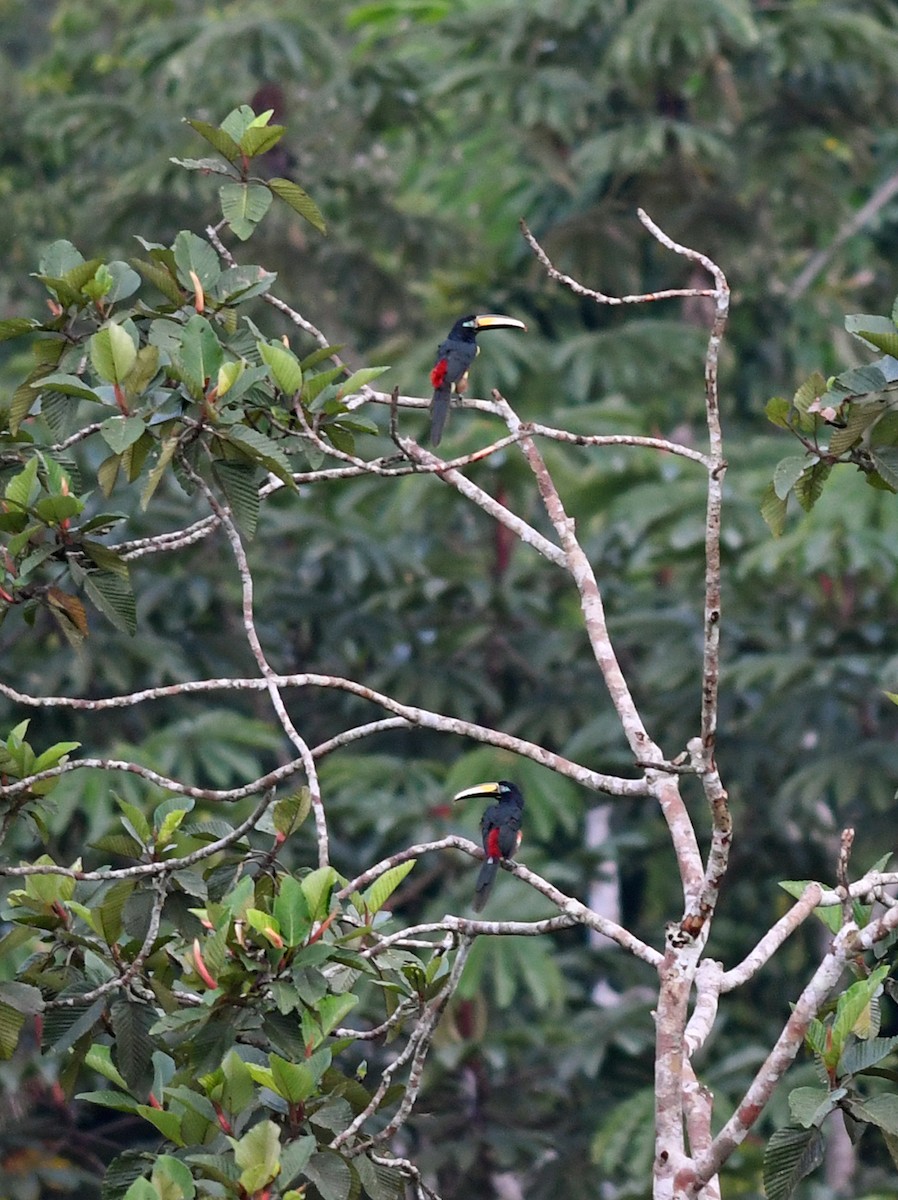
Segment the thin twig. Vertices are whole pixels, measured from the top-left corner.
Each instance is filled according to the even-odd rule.
[[[296,749],[302,762],[309,788],[318,844],[319,866],[326,866],[329,861],[329,847],[328,830],[315,761],[307,744],[296,729],[286,709],[277,679],[277,675],[268,662],[257,631],[254,614],[254,583],[241,537],[228,509],[218,499],[206,483],[183,456],[181,466],[205,496],[208,504],[223,526],[234,556],[241,582],[243,625],[248,644],[265,682],[271,704],[285,733]]]
[[[156,893],[151,910],[147,931],[143,943],[132,961],[123,973],[110,979],[88,992],[47,1001],[43,1007],[45,1011],[60,1008],[79,1006],[90,1003],[110,992],[128,987],[139,972],[151,952],[158,934],[167,891],[164,879],[157,879],[153,885]]]

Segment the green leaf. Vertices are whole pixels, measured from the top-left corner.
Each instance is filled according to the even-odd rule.
[[[159,348],[150,344],[139,347],[135,364],[125,381],[125,388],[129,397],[135,399],[142,395],[155,377],[159,369],[160,355]]]
[[[303,390],[303,398],[305,402],[310,404],[318,398],[332,382],[342,374],[342,367],[334,367],[311,376],[307,376]],[[336,389],[333,389],[333,394],[336,395]]]
[[[851,1103],[851,1113],[856,1119],[866,1121],[875,1125],[893,1137],[898,1137],[898,1095],[891,1093],[885,1093]]]
[[[241,1060],[238,1054],[232,1049],[226,1055],[221,1065],[222,1082],[217,1098],[227,1113],[237,1115],[244,1111],[251,1104],[253,1093],[253,1078],[245,1063]]]
[[[304,1174],[316,1187],[324,1200],[349,1200],[353,1187],[353,1177],[349,1164],[335,1151],[323,1150],[313,1155],[305,1167]]]
[[[26,1019],[24,1013],[0,1000],[0,1060],[10,1060],[17,1049],[20,1035]]]
[[[81,545],[83,550],[94,563],[103,570],[110,571],[126,578],[130,575],[127,561],[113,548],[88,538],[82,538]]]
[[[775,468],[773,478],[773,485],[776,496],[781,500],[785,501],[795,484],[809,464],[806,457],[792,456],[781,460]]]
[[[273,914],[278,923],[279,930],[287,946],[292,948],[300,945],[307,937],[311,927],[311,918],[305,893],[300,883],[293,876],[286,876],[281,880],[279,889],[273,905]]]
[[[95,1071],[124,1090],[128,1087],[125,1080],[112,1061],[110,1045],[95,1043],[88,1049],[85,1059],[85,1065],[90,1069]]]
[[[298,829],[305,820],[311,809],[311,794],[309,788],[305,787],[277,801],[271,810],[273,830],[286,836]],[[898,694],[896,694],[894,703],[898,704]]]
[[[787,512],[787,501],[778,496],[772,481],[765,489],[762,496],[760,508],[761,515],[775,537],[780,537],[785,527]]]
[[[846,330],[871,349],[878,349],[889,355],[898,357],[898,331],[892,321],[882,316],[861,314],[851,314],[845,317],[844,325]]]
[[[176,358],[176,364],[184,381],[196,399],[201,398],[212,379],[216,380],[223,361],[223,350],[214,329],[206,318],[198,313],[189,318],[183,329]]]
[[[322,921],[329,915],[330,903],[330,895],[336,881],[336,873],[332,867],[325,866],[318,868],[302,878],[301,887],[306,899],[310,916],[315,921]]]
[[[871,449],[870,456],[879,475],[891,491],[898,491],[898,448],[887,447]]]
[[[138,1105],[136,1112],[159,1131],[165,1138],[179,1146],[184,1144],[181,1135],[181,1116],[173,1112],[158,1109],[148,1105]]]
[[[158,458],[148,477],[147,482],[141,495],[141,508],[145,510],[170,464],[178,445],[178,435],[175,434],[163,440],[160,448]]]
[[[51,244],[46,250],[39,262],[39,271],[44,274],[60,277],[82,265],[85,261],[82,255],[70,241],[63,239],[59,239]]]
[[[256,1124],[238,1141],[229,1138],[234,1148],[235,1159],[240,1171],[239,1183],[248,1195],[256,1194],[276,1177],[279,1169],[280,1145],[278,1127],[270,1120],[263,1120]]]
[[[136,361],[137,348],[128,331],[120,325],[112,323],[106,325],[90,338],[89,353],[94,370],[100,378],[109,383],[122,383]]]
[[[792,407],[791,402],[784,397],[777,396],[770,398],[765,406],[765,414],[770,422],[779,428],[790,429],[789,417]]]
[[[854,1032],[858,1022],[864,1019],[865,1012],[881,987],[883,980],[888,973],[889,967],[884,964],[873,971],[869,976],[854,983],[839,997],[832,1029],[832,1039],[833,1057],[831,1065],[835,1066],[850,1033]]]
[[[306,1040],[318,1045],[333,1029],[339,1025],[353,1008],[359,1003],[360,997],[350,991],[336,995],[329,995],[322,998],[315,1007],[314,1012],[306,1011],[303,1015],[303,1029]]]
[[[799,1087],[792,1090],[789,1095],[789,1106],[793,1119],[804,1128],[819,1127],[840,1098],[845,1095],[845,1089],[841,1088],[834,1091],[822,1088],[810,1087]]]
[[[33,389],[41,394],[48,389],[69,396],[73,396],[89,400],[98,403],[104,403],[102,397],[93,389],[86,385],[79,376],[56,372],[42,377],[29,385]]]
[[[246,131],[240,139],[240,148],[247,157],[254,157],[265,153],[280,141],[286,131],[286,127],[278,125],[267,125],[252,124]]]
[[[251,183],[226,183],[219,188],[219,193],[223,215],[233,233],[241,240],[246,240],[251,236],[255,228],[266,214],[272,202],[272,195],[269,189],[261,184]]]
[[[245,360],[240,359],[235,361],[226,361],[219,367],[218,376],[215,387],[216,394],[219,400],[225,396],[239,379],[246,368]]]
[[[794,493],[799,504],[805,512],[809,512],[814,506],[822,493],[824,485],[832,470],[831,464],[817,461],[801,475],[795,484]]]
[[[246,426],[235,426],[220,434],[222,439],[239,449],[255,462],[278,477],[293,489],[295,485],[288,460],[278,445],[256,429]]]
[[[267,342],[259,340],[256,345],[264,362],[269,366],[273,380],[280,391],[289,396],[300,390],[303,382],[303,374],[298,360],[293,353],[279,342]]]
[[[353,1161],[353,1165],[359,1176],[365,1192],[372,1200],[402,1200],[406,1193],[406,1179],[400,1170],[381,1163],[375,1163],[365,1155],[359,1155]]]
[[[344,397],[359,391],[365,385],[380,377],[391,368],[385,366],[364,368],[355,372],[340,385],[338,396]]]
[[[39,493],[39,484],[37,480],[38,464],[38,457],[32,457],[28,461],[22,471],[17,473],[8,480],[4,492],[5,499],[12,505],[23,510],[29,507],[34,501]]]
[[[881,404],[868,404],[856,402],[848,406],[847,416],[844,427],[831,429],[828,449],[830,454],[837,455],[844,453],[858,443],[866,430],[878,420],[883,411]]]
[[[42,1011],[44,1007],[44,1001],[40,990],[32,985],[14,981],[0,982],[0,1002],[26,1016],[32,1016]]]
[[[115,1053],[116,1065],[126,1081],[130,1091],[143,1095],[148,1094],[153,1078],[152,1057],[154,1046],[148,1032],[157,1019],[156,1011],[150,1005],[120,998],[111,1005],[110,1014],[115,1041]]]
[[[259,490],[256,482],[257,470],[246,464],[231,461],[217,460],[213,465],[213,473],[227,501],[237,524],[248,539],[252,539],[256,532],[260,503]]]
[[[229,112],[221,123],[221,128],[238,144],[248,129],[255,126],[265,125],[272,114],[273,110],[257,115],[249,105],[243,104]]]
[[[150,283],[167,299],[173,304],[179,306],[183,303],[184,296],[175,279],[169,270],[159,263],[140,259],[131,259],[132,263],[144,280]]]
[[[270,1054],[269,1059],[271,1068],[274,1090],[291,1104],[301,1103],[312,1094],[320,1078],[320,1072],[317,1076],[306,1063],[293,1064],[275,1054]]]
[[[374,882],[366,891],[363,896],[366,907],[370,912],[375,913],[381,909],[386,901],[416,864],[417,860],[412,859],[389,869]]]
[[[196,1186],[187,1165],[171,1155],[163,1154],[155,1156],[151,1179],[160,1200],[193,1200],[196,1194]]]
[[[793,398],[793,406],[805,416],[809,407],[814,401],[824,395],[827,391],[827,384],[822,374],[817,370],[799,387]]]
[[[185,122],[189,125],[212,146],[220,154],[230,162],[235,163],[241,158],[240,148],[235,140],[224,129],[204,121],[185,118]]]
[[[133,635],[137,628],[136,605],[129,579],[123,578],[120,574],[107,571],[92,571],[85,576],[84,587],[97,609],[120,631]]]
[[[101,424],[99,432],[105,441],[116,454],[120,454],[141,437],[146,428],[145,422],[137,417],[126,417],[118,415],[109,418]]]
[[[279,1182],[282,1187],[291,1184],[304,1168],[315,1151],[317,1144],[317,1140],[314,1136],[306,1135],[297,1138],[291,1142],[281,1151],[281,1173],[279,1177]]]
[[[127,298],[136,292],[141,282],[140,275],[127,263],[116,259],[106,266],[112,281],[111,289],[106,293],[106,303],[115,303]]]
[[[79,514],[83,510],[84,502],[76,496],[66,495],[54,495],[41,498],[34,507],[35,514],[47,524],[59,526],[65,521]]]
[[[233,304],[244,302],[270,290],[277,278],[277,274],[266,270],[257,265],[239,265],[224,269],[217,282],[214,291],[215,297]]]
[[[149,844],[152,836],[152,828],[146,816],[141,809],[119,797],[115,799],[123,814],[123,823],[128,831],[145,847]]]
[[[819,1130],[814,1128],[806,1129],[787,1127],[774,1132],[765,1151],[763,1170],[763,1182],[767,1200],[789,1200],[799,1183],[823,1162],[823,1140]]]
[[[877,1064],[898,1049],[898,1037],[873,1037],[866,1040],[853,1042],[846,1047],[837,1064],[836,1073],[839,1078],[859,1073]]]
[[[38,326],[38,322],[28,318],[17,317],[0,320],[0,342],[13,339],[22,336]]]
[[[291,208],[308,221],[323,234],[326,233],[326,225],[323,217],[317,206],[311,198],[301,187],[286,178],[275,178],[268,181],[268,186],[276,195],[287,203]]]
[[[221,273],[219,258],[213,247],[205,240],[191,232],[182,230],[177,236],[173,244],[174,258],[178,279],[184,288],[191,292],[195,291],[195,285],[189,272],[194,272],[204,290],[208,291],[218,279]]]
[[[74,1099],[93,1103],[117,1111],[132,1113],[138,1112],[141,1106],[140,1102],[123,1092],[108,1090],[98,1090],[77,1093]]]

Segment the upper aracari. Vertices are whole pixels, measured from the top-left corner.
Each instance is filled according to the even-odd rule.
[[[512,328],[526,330],[526,326],[519,320],[499,314],[469,314],[456,321],[448,336],[438,347],[437,359],[431,372],[431,382],[435,390],[431,406],[431,419],[430,442],[434,447],[439,444],[448,414],[451,394],[461,395],[466,390],[469,369],[479,351],[475,338],[483,330],[499,328]]]
[[[513,857],[519,847],[522,836],[521,830],[524,801],[521,791],[514,783],[503,780],[496,782],[487,782],[462,791],[454,797],[454,801],[476,797],[495,797],[497,801],[486,809],[481,820],[481,830],[485,859],[477,877],[473,905],[475,911],[483,910],[493,886],[501,860]]]

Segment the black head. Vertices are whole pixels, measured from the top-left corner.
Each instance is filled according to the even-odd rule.
[[[458,319],[452,328],[449,335],[451,339],[471,342],[475,340],[477,334],[485,330],[494,329],[515,329],[526,330],[524,323],[516,319],[499,314],[469,314]]]
[[[523,808],[524,800],[521,792],[517,785],[507,780],[503,780],[495,782],[488,782],[466,789],[455,796],[454,801],[471,798],[489,798],[501,803],[511,803]]]

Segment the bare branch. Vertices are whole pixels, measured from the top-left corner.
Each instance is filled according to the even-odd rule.
[[[697,450],[666,439],[625,434],[605,435],[586,435],[555,428],[536,422],[527,422],[522,425],[523,430],[530,434],[561,442],[585,447],[628,446],[657,450],[679,456],[700,464],[707,469],[711,469],[712,465],[710,458]],[[517,440],[511,438],[507,441]]]
[[[760,1115],[801,1046],[808,1027],[838,981],[847,961],[859,952],[870,948],[898,926],[898,908],[891,908],[880,918],[859,931],[853,922],[844,925],[835,936],[830,950],[793,1006],[791,1014],[775,1045],[758,1071],[733,1115],[726,1123],[713,1142],[711,1150],[696,1160],[694,1181],[688,1194],[695,1197],[744,1139]]]
[[[151,952],[158,934],[166,895],[165,880],[157,879],[154,884],[156,894],[154,898],[147,930],[143,943],[132,961],[123,973],[110,979],[90,991],[45,1002],[44,1010],[79,1006],[90,1003],[110,992],[128,987],[139,972]]]
[[[403,1097],[397,1110],[385,1128],[363,1143],[356,1144],[348,1150],[349,1156],[354,1156],[392,1137],[404,1123],[416,1102],[423,1072],[424,1062],[440,1017],[448,1001],[455,992],[472,945],[473,939],[465,939],[460,944],[454,962],[444,985],[440,992],[422,1007],[421,1015],[404,1049],[384,1071],[379,1084],[367,1106],[357,1115],[346,1129],[337,1134],[330,1145],[335,1149],[351,1140],[378,1109],[397,1071],[410,1060],[409,1073]]]
[[[715,296],[713,289],[669,289],[620,297],[608,295],[586,287],[556,268],[523,219],[520,223],[523,235],[548,275],[577,295],[595,300],[599,304],[615,306],[643,304],[673,298]]]
[[[742,962],[725,973],[721,982],[721,991],[728,992],[744,984],[766,964],[790,935],[795,932],[813,911],[821,904],[823,895],[822,890],[818,884],[810,884],[795,905],[774,924]]]
[[[247,641],[265,682],[270,701],[283,729],[298,752],[307,778],[318,839],[319,866],[326,866],[329,860],[328,830],[315,761],[307,744],[296,729],[286,709],[276,675],[268,662],[256,629],[254,614],[254,582],[240,535],[228,509],[222,505],[203,479],[182,456],[182,467],[205,496],[208,504],[221,523],[228,538],[241,580],[243,621]]]
[[[33,875],[57,875],[81,881],[96,881],[159,876],[171,874],[191,866],[218,853],[239,841],[254,828],[273,801],[275,794],[273,790],[264,796],[249,817],[220,838],[180,858],[138,864],[131,867],[86,871],[63,867],[56,864],[35,864],[19,867],[0,865],[0,877],[25,877]]]
[[[244,799],[285,782],[305,768],[300,760],[294,760],[245,785],[230,789],[215,789],[186,784],[131,761],[87,757],[69,761],[0,787],[0,798],[9,799],[30,791],[34,784],[59,777],[80,769],[91,769],[132,774],[160,788],[177,794],[212,803],[230,803]]]
[[[169,552],[182,549],[201,541],[219,528],[219,522],[216,516],[208,516],[183,529],[151,537],[127,541],[116,546],[117,553],[126,561],[133,561],[152,553]]]
[[[279,689],[310,687],[333,688],[372,702],[406,721],[409,727],[427,728],[444,733],[455,734],[529,758],[595,791],[620,796],[642,796],[650,794],[644,777],[629,779],[606,775],[589,769],[533,743],[485,726],[404,704],[353,680],[333,676],[303,673],[271,676],[271,683]],[[221,690],[268,690],[269,682],[264,679],[223,677],[218,679],[198,680],[146,689],[133,693],[97,700],[68,697],[33,697],[0,681],[0,694],[17,703],[36,708],[70,708],[95,712],[116,708],[127,708],[148,701]],[[254,793],[274,779],[278,772],[271,772],[251,785],[223,793],[200,789],[203,799],[231,799]],[[33,777],[30,781],[53,777],[82,765],[106,768],[105,760],[78,760]],[[162,785],[190,794],[196,794],[184,785],[166,781]],[[133,770],[134,764],[114,764],[110,769]],[[296,765],[292,764],[291,774],[296,774]]]
[[[408,1158],[392,1157],[376,1154],[371,1151],[370,1156],[373,1162],[388,1168],[397,1170],[410,1179],[418,1195],[421,1200],[440,1200],[439,1195],[424,1183],[421,1171]]]
[[[544,557],[557,566],[566,566],[566,559],[563,551],[533,527],[456,470],[451,468],[431,452],[424,449],[411,439],[401,439],[401,446],[410,459],[437,470],[441,478],[465,497],[473,502],[516,535],[521,541],[535,549]],[[516,429],[510,441],[517,440]]]

